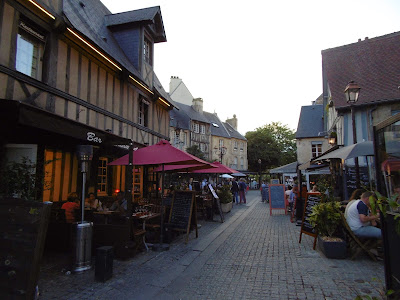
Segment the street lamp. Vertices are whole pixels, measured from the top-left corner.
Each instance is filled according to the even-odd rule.
[[[354,104],[358,101],[359,95],[361,89],[359,85],[353,81],[350,81],[347,85],[344,91],[346,98],[347,103],[350,104],[351,112],[352,124],[353,140],[353,144],[357,143],[356,127],[355,116],[355,109]],[[357,188],[360,188],[360,183],[359,164],[358,157],[353,158],[355,162],[356,180],[356,184]]]
[[[260,159],[258,159],[259,169],[259,188],[261,188],[261,164],[262,160]]]
[[[227,150],[227,148],[223,146],[220,146],[220,148],[215,147],[214,149],[214,153],[218,155],[219,153],[220,157],[220,163],[222,164],[223,159],[223,155],[225,155]]]

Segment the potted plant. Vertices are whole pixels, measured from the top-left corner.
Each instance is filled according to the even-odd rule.
[[[233,196],[230,190],[230,186],[228,185],[223,185],[222,187],[217,190],[217,194],[220,200],[221,206],[222,211],[225,213],[230,212],[232,208],[232,204]]]
[[[346,258],[346,242],[342,238],[338,237],[339,228],[341,223],[341,219],[340,202],[336,201],[329,201],[327,202],[323,202],[316,205],[312,207],[312,213],[310,214],[309,221],[318,234],[318,243],[319,247],[324,254],[328,258]]]

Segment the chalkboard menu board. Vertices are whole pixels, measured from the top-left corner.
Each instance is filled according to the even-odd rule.
[[[172,229],[182,231],[186,231],[187,233],[186,244],[188,240],[189,229],[191,225],[195,226],[196,230],[196,238],[198,237],[197,226],[197,220],[196,213],[192,213],[196,209],[195,198],[195,192],[189,191],[175,191],[171,204],[170,216],[169,217],[168,227]]]
[[[221,203],[220,205],[220,200],[213,187],[210,183],[209,185],[208,185],[211,192],[214,198],[214,200],[216,204],[220,215],[221,220],[222,224],[224,221],[224,217],[222,212]]]
[[[306,199],[304,205],[303,217],[302,219],[300,236],[299,243],[301,243],[302,233],[315,237],[313,249],[314,248],[315,249],[316,244],[316,240],[317,234],[314,229],[309,222],[309,217],[312,212],[312,207],[316,205],[322,201],[322,194],[318,192],[319,193],[307,193]]]
[[[354,167],[350,167],[346,166],[345,169],[346,186],[347,190],[347,197],[345,198],[349,198],[353,191],[357,188],[356,183],[356,171]],[[370,184],[369,181],[368,168],[366,167],[359,167],[360,181],[361,186],[367,186],[367,188]]]
[[[270,209],[270,215],[272,215],[272,210],[275,209],[284,209],[286,214],[285,190],[285,185],[279,184],[271,184],[270,186],[269,184],[269,189]]]

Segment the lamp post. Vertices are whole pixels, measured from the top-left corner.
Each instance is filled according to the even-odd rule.
[[[220,146],[220,148],[215,147],[214,150],[215,154],[219,154],[220,156],[220,162],[222,165],[223,161],[223,155],[225,155],[227,150],[227,148],[223,146]]]
[[[346,98],[347,103],[350,104],[351,111],[352,125],[353,140],[353,144],[357,143],[356,127],[355,116],[355,108],[354,104],[358,101],[360,90],[361,89],[358,84],[353,81],[350,81],[347,85],[344,91]],[[358,157],[354,157],[355,164],[356,180],[356,184],[357,188],[360,188],[360,183],[359,164]]]
[[[259,169],[259,188],[261,188],[261,164],[262,160],[260,159],[258,159]]]

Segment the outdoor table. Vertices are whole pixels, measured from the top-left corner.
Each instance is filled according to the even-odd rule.
[[[118,211],[100,211],[96,212],[93,212],[94,215],[99,215],[104,216],[104,224],[109,224],[109,217],[113,215],[120,214],[120,212]]]
[[[146,221],[152,219],[162,216],[161,215],[160,213],[137,212],[139,213],[133,213],[132,216],[135,219],[141,221],[143,226],[142,227],[144,231],[146,226]],[[143,242],[147,251],[149,250],[148,245],[146,242],[145,237],[145,235],[143,235]]]

